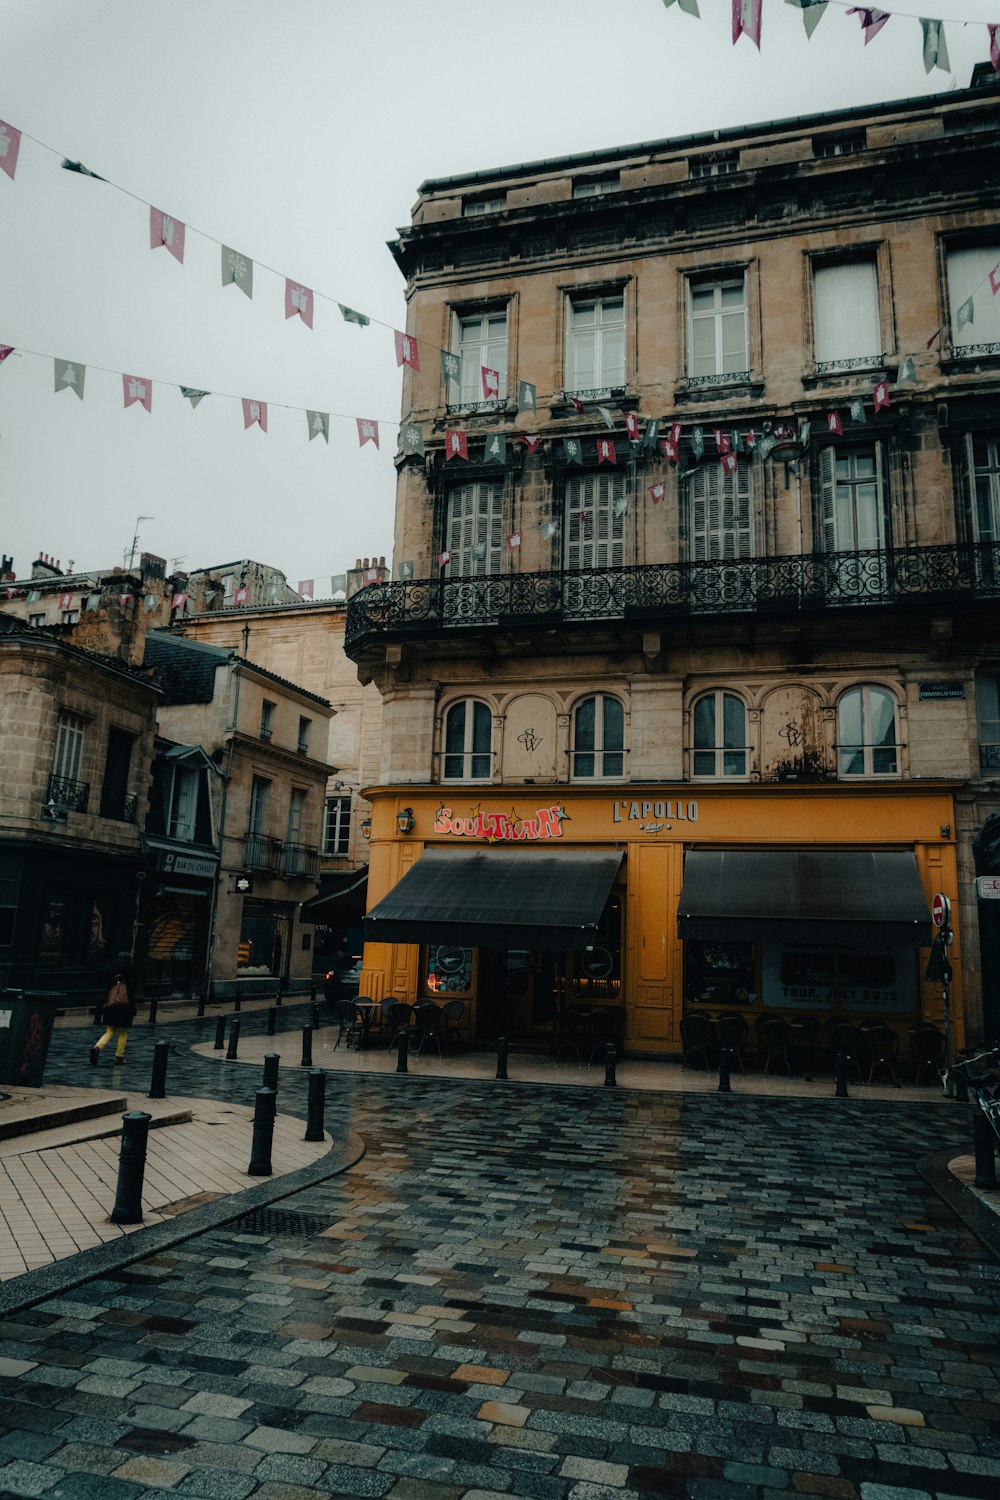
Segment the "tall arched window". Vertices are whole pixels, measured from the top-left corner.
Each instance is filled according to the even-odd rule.
[[[692,773],[694,777],[743,777],[747,775],[748,763],[746,708],[742,700],[734,694],[718,689],[697,699],[693,708],[693,732]]]
[[[491,773],[491,751],[492,717],[487,705],[477,700],[469,699],[455,703],[448,710],[445,718],[443,772],[443,780],[487,780]]]
[[[624,708],[617,698],[606,695],[595,695],[578,704],[573,716],[573,743],[572,762],[574,779],[621,777],[624,773]]]
[[[841,777],[898,775],[896,702],[892,694],[884,688],[868,684],[846,691],[838,703],[838,768]]]

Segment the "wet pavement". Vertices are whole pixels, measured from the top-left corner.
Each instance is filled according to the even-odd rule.
[[[1000,1490],[998,1260],[935,1187],[935,1165],[968,1148],[967,1112],[923,1102],[662,1092],[340,1072],[328,1079],[327,1125],[337,1142],[360,1135],[367,1154],[348,1171],[314,1166],[307,1186],[294,1173],[263,1203],[249,1195],[188,1215],[188,1228],[144,1253],[138,1236],[75,1258],[78,1284],[51,1295],[40,1271],[16,1279],[22,1305],[4,1316],[0,1349],[0,1496],[119,1500],[185,1495],[215,1500],[316,1500],[317,1496],[392,1496],[396,1500],[481,1500],[500,1495],[562,1500],[690,1496],[694,1500],[762,1500],[778,1491],[844,1500],[997,1500]],[[153,1039],[170,1039],[170,1092],[249,1104],[258,1071],[194,1055],[194,1022],[135,1033],[124,1070],[147,1078]],[[53,1082],[106,1088],[112,1070],[88,1069],[84,1034],[57,1030],[47,1075]],[[280,1110],[305,1118],[305,1069],[282,1066]],[[284,1037],[274,1047],[292,1057],[298,1038]]]

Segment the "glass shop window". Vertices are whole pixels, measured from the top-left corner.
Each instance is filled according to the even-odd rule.
[[[755,946],[749,943],[685,942],[685,996],[688,1003],[728,1008],[755,1004],[758,999],[756,976]]]
[[[465,996],[471,994],[473,977],[473,949],[454,945],[442,944],[429,946],[425,951],[425,960],[423,970],[423,989],[425,993],[445,999],[457,996]]]

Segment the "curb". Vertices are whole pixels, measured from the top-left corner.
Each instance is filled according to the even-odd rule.
[[[917,1160],[916,1167],[918,1172],[968,1230],[981,1242],[996,1260],[1000,1263],[1000,1217],[980,1201],[977,1195],[954,1177],[948,1169],[948,1163],[957,1155],[954,1147]]]

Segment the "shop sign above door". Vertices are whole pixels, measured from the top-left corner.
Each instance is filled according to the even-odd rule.
[[[631,822],[638,823],[638,832],[657,833],[671,828],[674,821],[696,821],[698,817],[698,803],[694,800],[685,801],[662,799],[642,801],[623,799],[613,803],[612,818],[613,823]]]
[[[473,805],[467,816],[456,816],[451,807],[442,804],[437,810],[434,826],[434,834],[449,834],[461,837],[482,839],[491,844],[498,842],[533,841],[562,838],[562,822],[570,818],[561,803],[539,808],[527,815],[520,815],[513,806],[508,814],[484,811],[480,804]]]

